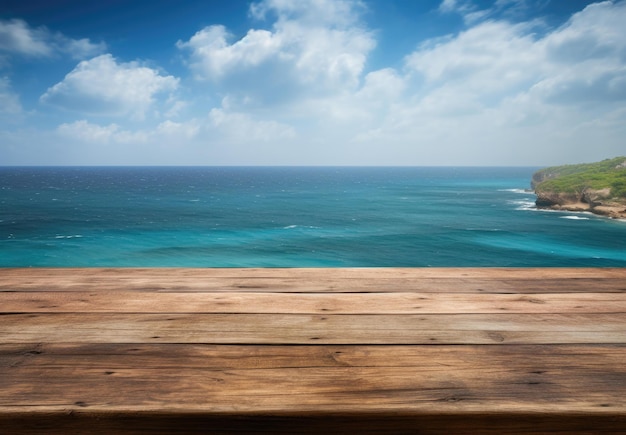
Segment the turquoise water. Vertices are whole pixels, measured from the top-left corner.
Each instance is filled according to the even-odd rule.
[[[540,211],[533,209],[534,195],[525,191],[535,168],[247,168],[218,167],[188,168],[0,168],[0,267],[57,266],[315,267],[382,266],[626,266],[626,223],[586,214]]]

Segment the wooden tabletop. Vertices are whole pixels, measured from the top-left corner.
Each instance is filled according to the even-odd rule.
[[[536,433],[541,432],[626,433],[626,269],[378,268],[324,269],[123,269],[0,269],[0,433],[206,433],[247,432],[290,433]]]

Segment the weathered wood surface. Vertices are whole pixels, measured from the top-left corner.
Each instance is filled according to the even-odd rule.
[[[325,431],[359,433],[626,433],[626,269],[0,269],[0,433],[227,433],[231,432],[314,433]]]
[[[27,270],[6,268],[0,274],[0,291],[85,291],[91,289],[102,291],[127,290],[153,292],[169,291],[194,292],[229,292],[233,291],[286,293],[316,293],[320,292],[343,293],[381,292],[476,293],[540,293],[603,292],[626,293],[626,283],[623,270],[619,268],[530,268],[526,269],[458,268],[438,268],[412,269],[408,268],[268,269],[200,269],[178,268],[138,269],[127,268],[109,269],[34,268]]]
[[[587,313],[626,313],[626,297],[618,293],[580,293],[572,294],[550,293],[529,295],[512,294],[430,293],[411,292],[359,293],[257,293],[236,291],[230,292],[206,292],[182,293],[160,292],[157,297],[148,292],[111,291],[101,292],[64,292],[43,291],[39,292],[5,292],[2,296],[2,311],[6,313],[109,313],[159,313],[298,314],[478,314],[517,313],[521,314],[554,313],[556,309],[560,314]]]

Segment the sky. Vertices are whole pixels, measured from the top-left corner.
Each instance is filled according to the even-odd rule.
[[[282,165],[541,166],[596,161],[626,154],[626,0],[596,2],[577,0],[165,0],[110,0],[103,2],[76,0],[0,0],[0,165]]]

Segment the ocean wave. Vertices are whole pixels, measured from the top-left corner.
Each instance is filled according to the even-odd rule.
[[[465,228],[466,231],[479,232],[501,232],[504,230],[497,228]]]
[[[574,215],[568,215],[567,216],[563,216],[559,217],[562,219],[579,220],[589,220],[589,218],[587,217],[578,216]]]
[[[516,188],[511,188],[513,189],[498,189],[498,191],[503,192],[510,192],[520,194],[530,195],[534,195],[535,194],[534,192],[529,190]]]
[[[56,238],[54,239],[64,239],[81,238],[85,236],[81,235],[58,235],[54,237]]]
[[[289,225],[282,228],[283,229],[293,229],[297,228],[312,229],[317,229],[321,228],[319,226],[307,225],[297,225],[293,224],[295,225]]]
[[[510,204],[516,206],[516,210],[536,210],[536,206],[534,201],[522,200],[512,200],[506,202]]]

